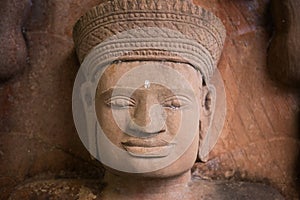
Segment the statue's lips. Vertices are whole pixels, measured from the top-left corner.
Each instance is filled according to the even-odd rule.
[[[158,140],[147,139],[143,140],[130,140],[121,143],[126,151],[131,155],[135,157],[154,158],[165,157],[169,155],[172,149],[175,145],[174,143],[169,143],[165,141],[161,140]]]
[[[163,140],[151,139],[132,139],[124,142],[122,142],[122,145],[134,147],[134,146],[141,147],[158,147],[165,146],[169,145],[169,143]]]

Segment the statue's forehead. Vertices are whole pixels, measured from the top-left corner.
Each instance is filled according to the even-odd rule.
[[[105,68],[101,77],[100,77],[98,85],[99,89],[106,89],[110,87],[114,87],[118,84],[127,83],[134,80],[138,79],[143,81],[154,81],[159,84],[165,85],[170,85],[175,84],[174,87],[177,85],[182,85],[185,83],[199,87],[202,83],[202,79],[200,73],[194,68],[191,65],[183,63],[167,62],[162,63],[153,61],[134,61],[130,62],[126,62],[116,63],[110,65]]]

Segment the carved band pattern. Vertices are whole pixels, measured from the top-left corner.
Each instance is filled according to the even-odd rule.
[[[110,0],[95,7],[79,19],[74,28],[73,35],[77,53],[80,63],[92,49],[99,44],[119,33],[133,29],[151,27],[174,30],[179,32],[183,35],[187,36],[190,40],[196,40],[202,48],[198,49],[197,45],[187,45],[181,48],[182,51],[189,52],[191,57],[196,57],[203,61],[202,63],[207,65],[207,70],[201,69],[208,72],[204,74],[208,79],[216,66],[222,50],[226,34],[225,29],[220,19],[210,12],[185,0],[174,0],[170,1],[158,0]],[[151,39],[151,37],[162,44],[156,45],[167,49],[171,44],[162,42],[171,37],[168,32],[161,32],[159,37],[153,37],[151,33],[144,32],[140,34],[140,38]],[[130,45],[142,46],[145,48],[152,48],[151,44],[144,45],[134,44],[142,41],[133,41],[134,35],[126,39],[129,40],[120,44],[124,45],[127,43],[131,43]],[[112,48],[109,50],[114,51],[114,48],[120,48],[115,45],[102,48]],[[181,44],[177,43],[174,51],[176,52]],[[165,56],[169,57],[173,50],[171,48],[169,54],[165,52]],[[203,54],[204,48],[206,52],[204,58],[200,58]],[[147,51],[148,56],[152,55],[151,51]],[[179,40],[175,36],[174,41]],[[133,56],[128,54],[128,56]]]
[[[156,39],[148,38],[132,38],[131,40],[125,39],[119,39],[115,38],[114,40],[110,40],[100,44],[93,49],[87,58],[90,64],[86,69],[87,70],[85,73],[87,77],[94,73],[94,69],[100,66],[104,63],[108,63],[117,60],[161,60],[188,63],[190,64],[202,73],[205,80],[209,79],[213,73],[214,69],[214,65],[213,60],[210,54],[205,47],[195,41],[191,40],[183,39],[178,39],[174,42],[173,38],[169,39],[164,38],[163,40],[155,38]]]

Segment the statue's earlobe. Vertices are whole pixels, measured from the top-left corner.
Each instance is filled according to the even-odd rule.
[[[203,162],[206,162],[208,158],[207,157],[210,150],[210,144],[208,144],[210,140],[209,140],[211,128],[212,123],[214,114],[216,99],[216,91],[214,86],[212,85],[208,85],[210,86],[204,86],[202,89],[202,96],[200,108],[200,113],[199,132],[200,136],[199,145],[199,150],[198,155],[199,159]]]
[[[215,104],[216,94],[214,86],[210,85],[212,86],[207,86],[203,87],[203,94],[202,105],[203,113],[205,116],[209,116],[213,114],[215,108]]]
[[[87,134],[85,139],[87,140],[86,142],[87,146],[86,146],[91,154],[94,156],[97,155],[96,138],[96,127],[95,125],[96,121],[96,117],[94,111],[94,98],[92,94],[92,91],[93,85],[90,81],[86,81],[88,82],[83,83],[80,88],[80,98],[81,98],[84,109],[85,117],[82,118],[82,120],[86,120],[85,125],[86,123],[86,130]]]
[[[83,83],[80,88],[80,96],[82,100],[82,102],[84,106],[85,111],[90,113],[91,112],[93,111],[93,98],[91,93],[92,83],[90,81],[86,81],[88,82]]]

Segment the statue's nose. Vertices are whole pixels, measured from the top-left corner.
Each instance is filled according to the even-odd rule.
[[[137,106],[134,111],[132,118],[129,122],[128,127],[128,131],[130,135],[137,137],[151,137],[156,135],[165,131],[165,125],[166,115],[161,105],[157,104],[150,104],[146,103]]]

